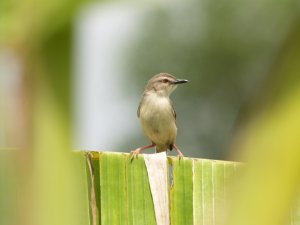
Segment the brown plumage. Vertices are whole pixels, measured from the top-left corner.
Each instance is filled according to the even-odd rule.
[[[175,148],[180,158],[184,156],[180,151],[175,144],[176,137],[177,133],[176,120],[176,114],[172,103],[169,97],[172,92],[176,89],[177,85],[188,82],[187,80],[181,80],[177,79],[173,76],[167,73],[161,73],[154,76],[148,81],[137,111],[137,114],[140,120],[141,125],[145,135],[151,142],[152,144],[147,146],[141,147],[131,152],[132,157],[136,156],[142,151],[148,148],[155,146],[156,152],[160,152]]]

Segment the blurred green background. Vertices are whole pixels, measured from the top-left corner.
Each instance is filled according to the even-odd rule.
[[[146,82],[153,74],[164,71],[189,80],[189,84],[176,91],[172,96],[178,115],[178,142],[186,156],[247,161],[248,165],[241,179],[237,181],[232,211],[228,212],[228,224],[285,224],[290,215],[289,210],[297,199],[300,176],[300,106],[299,102],[300,96],[300,2],[295,0],[275,1],[266,0],[242,2],[233,0],[223,1],[161,1],[123,2],[59,1],[5,0],[0,2],[0,170],[0,224],[86,224],[88,217],[86,196],[84,158],[78,153],[72,152],[72,98],[72,86],[74,71],[74,30],[78,14],[88,5],[100,7],[111,3],[112,7],[120,5],[143,11],[139,19],[142,26],[125,54],[123,75],[131,82],[126,83],[127,90],[124,95],[140,95]],[[122,143],[116,150],[128,151],[147,142],[140,131]],[[116,40],[123,37],[115,36]]]

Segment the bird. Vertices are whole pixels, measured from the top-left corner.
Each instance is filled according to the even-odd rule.
[[[146,149],[150,148],[155,147],[157,153],[169,150],[175,149],[180,160],[184,157],[184,156],[175,143],[177,134],[176,117],[176,113],[173,106],[172,102],[170,98],[171,93],[176,89],[179,84],[183,84],[188,82],[188,80],[182,79],[178,79],[170,74],[164,72],[155,75],[149,80],[142,95],[138,108],[137,113],[143,131],[145,135],[151,142],[151,144],[137,148],[130,153],[131,159],[137,158],[140,153]]]

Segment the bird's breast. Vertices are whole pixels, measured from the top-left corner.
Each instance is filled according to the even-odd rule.
[[[175,119],[172,110],[172,106],[169,98],[165,97],[147,96],[144,100],[143,104],[140,110],[140,116],[142,120],[145,120],[151,122],[156,122],[156,120],[161,123],[165,121],[170,123],[174,121]]]
[[[147,137],[153,142],[158,145],[166,145],[172,144],[175,140],[177,132],[173,110],[169,97],[152,96],[148,96],[142,101],[144,101],[140,109],[140,119],[143,130]]]

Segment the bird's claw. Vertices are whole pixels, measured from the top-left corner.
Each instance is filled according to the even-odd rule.
[[[182,160],[184,156],[182,153],[179,153],[178,156],[179,160]]]
[[[137,160],[138,155],[140,152],[140,150],[138,149],[131,151],[130,155],[130,159],[131,161],[136,158]]]

